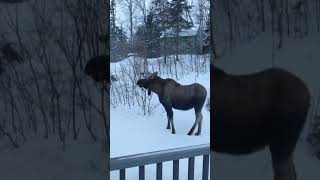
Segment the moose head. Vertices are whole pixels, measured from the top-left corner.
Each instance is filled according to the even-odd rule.
[[[153,86],[157,81],[157,80],[161,78],[158,76],[158,72],[155,72],[153,73],[145,78],[146,79],[140,79],[137,81],[137,85],[140,87],[144,88],[148,90],[148,95],[151,95],[151,90]]]

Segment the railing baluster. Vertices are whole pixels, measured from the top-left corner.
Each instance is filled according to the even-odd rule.
[[[203,167],[202,180],[208,180],[209,174],[209,155],[204,155],[203,158]]]
[[[139,166],[139,180],[145,180],[145,166]]]
[[[194,165],[195,157],[190,157],[188,160],[188,180],[194,180]]]
[[[125,169],[121,169],[120,172],[120,180],[125,180]]]
[[[157,163],[156,174],[156,180],[162,180],[162,163]]]
[[[179,159],[177,160],[173,160],[173,180],[179,180]]]
[[[113,158],[110,158],[110,171],[120,170],[120,180],[126,180],[126,169],[128,168],[139,167],[139,180],[145,180],[146,178],[145,170],[145,166],[151,164],[156,164],[156,180],[162,180],[163,174],[163,162],[173,161],[173,180],[179,180],[179,160],[182,159],[188,158],[188,180],[194,180],[195,176],[195,157],[199,156],[203,156],[203,161],[202,180],[209,180],[209,161],[210,145],[208,144],[199,145],[186,147],[169,149],[165,150],[150,152],[132,155]]]

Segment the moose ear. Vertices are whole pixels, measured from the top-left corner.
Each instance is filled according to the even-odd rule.
[[[151,75],[156,76],[158,75],[158,72],[155,72]]]

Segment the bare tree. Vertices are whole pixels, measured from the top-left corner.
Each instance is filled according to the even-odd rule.
[[[128,11],[129,18],[128,16],[129,22],[129,29],[130,33],[129,46],[130,50],[132,50],[133,38],[133,30],[134,26],[133,24],[134,16],[136,5],[135,0],[124,0],[124,3]]]

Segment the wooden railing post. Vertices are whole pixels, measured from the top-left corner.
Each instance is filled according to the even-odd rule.
[[[120,180],[125,180],[125,169],[121,169],[120,172]]]
[[[145,180],[145,166],[140,166],[139,169],[139,180]]]
[[[125,180],[125,172],[126,168],[139,167],[139,180],[145,180],[145,166],[151,164],[156,164],[156,180],[162,180],[163,175],[163,171],[162,167],[164,162],[169,161],[173,161],[173,180],[179,180],[179,160],[182,159],[188,158],[188,180],[194,180],[195,158],[197,156],[203,156],[203,160],[202,179],[207,180],[209,179],[209,164],[210,144],[204,144],[202,145],[192,146],[180,148],[171,149],[159,151],[140,154],[133,155],[121,157],[113,158],[110,159],[110,171],[120,170],[120,180]]]
[[[204,180],[208,180],[209,174],[209,153],[208,155],[204,155],[203,158],[203,168],[202,179]]]
[[[188,160],[188,180],[194,180],[194,165],[195,157],[190,157]]]
[[[179,160],[173,160],[173,180],[179,180]]]
[[[162,163],[157,163],[156,176],[156,180],[162,180]]]

